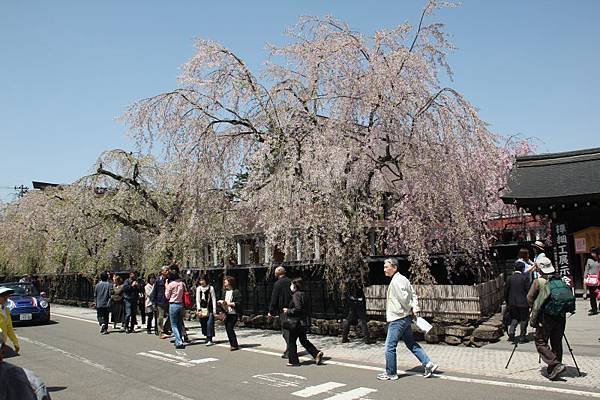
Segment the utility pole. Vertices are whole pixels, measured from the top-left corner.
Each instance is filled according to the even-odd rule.
[[[29,189],[28,187],[21,184],[20,186],[16,186],[15,185],[14,190],[18,191],[17,197],[21,198],[27,193]]]

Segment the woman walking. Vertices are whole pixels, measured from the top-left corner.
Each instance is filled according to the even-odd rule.
[[[224,323],[230,345],[230,351],[234,351],[239,350],[239,347],[236,334],[234,330],[238,317],[242,310],[241,295],[240,291],[236,287],[236,280],[231,276],[225,276],[223,283],[225,291],[224,295],[224,299],[218,301],[224,311],[225,315]]]
[[[185,347],[183,340],[185,334],[185,330],[183,325],[184,311],[184,293],[186,289],[184,284],[179,275],[179,270],[172,268],[170,274],[168,284],[165,291],[165,295],[169,303],[169,315],[171,323],[171,327],[175,340],[175,349],[184,349]]]
[[[286,324],[290,332],[288,349],[289,359],[288,366],[300,366],[297,350],[297,339],[315,360],[317,365],[321,364],[323,353],[316,348],[308,339],[306,335],[310,326],[310,299],[303,290],[303,282],[301,278],[297,278],[292,281],[290,288],[292,292],[292,299],[288,308],[284,308],[284,312],[287,316]]]
[[[146,315],[147,324],[146,328],[147,334],[152,334],[152,324],[154,320],[154,333],[158,335],[157,316],[155,310],[155,306],[152,301],[152,297],[151,295],[154,289],[155,282],[156,280],[154,275],[150,274],[148,277],[148,283],[144,286],[145,298],[145,309],[144,311]]]
[[[599,286],[599,272],[600,266],[599,262],[600,248],[592,248],[590,251],[590,257],[587,261],[585,266],[584,277],[584,282],[586,286],[587,286],[591,309],[589,310],[588,315],[596,315],[598,312],[596,291]]]
[[[214,287],[209,284],[208,276],[204,276],[199,279],[199,282],[196,291],[196,297],[197,315],[199,318],[201,325],[201,330],[206,339],[206,346],[212,346],[213,344],[212,340],[215,335],[214,320],[214,312],[216,309],[216,296]]]
[[[123,329],[124,317],[123,290],[123,281],[121,277],[115,274],[113,277],[113,289],[110,300],[111,304],[111,318],[113,325],[113,329],[117,329],[117,324],[121,324],[121,329]]]

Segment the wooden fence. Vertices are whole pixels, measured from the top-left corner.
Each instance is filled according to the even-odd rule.
[[[428,317],[435,317],[447,320],[478,319],[496,312],[503,300],[504,294],[504,277],[501,275],[497,278],[481,284],[473,285],[414,285],[420,309],[420,315]],[[373,285],[364,289],[367,303],[367,314],[374,316],[380,316],[385,315],[385,306],[387,285]]]

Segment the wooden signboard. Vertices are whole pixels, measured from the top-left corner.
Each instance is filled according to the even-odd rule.
[[[580,254],[589,253],[591,248],[596,247],[600,247],[600,227],[588,227],[573,234],[575,246],[575,253]]]

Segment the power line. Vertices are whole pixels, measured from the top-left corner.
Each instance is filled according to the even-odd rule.
[[[21,198],[28,192],[29,188],[30,187],[20,184],[22,185],[16,186],[0,186],[0,189],[10,190],[17,191],[16,196],[20,198]]]

